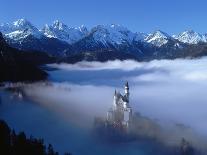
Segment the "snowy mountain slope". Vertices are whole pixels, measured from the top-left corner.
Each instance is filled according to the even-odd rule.
[[[14,30],[13,29],[13,25],[9,23],[4,23],[0,24],[0,29],[1,33],[5,34],[9,33],[13,31],[16,31]]]
[[[185,31],[177,35],[174,35],[173,37],[181,42],[191,44],[196,44],[200,42],[207,42],[207,37],[204,35],[198,33],[192,30],[187,30],[189,31]]]
[[[6,37],[7,38],[11,39],[15,41],[21,40],[31,35],[37,38],[41,38],[42,36],[41,32],[34,26],[28,21],[25,19],[20,19],[12,23],[1,24],[0,26],[0,30]]]
[[[71,27],[69,27],[66,25],[57,20],[55,20],[51,26],[50,24],[50,26],[46,24],[42,30],[41,30],[43,34],[47,37],[52,38],[56,38],[60,40],[64,41],[70,44],[74,43],[86,36],[88,33],[88,31],[86,27],[82,25],[82,26],[77,28]]]
[[[8,44],[13,47],[16,48],[23,50],[29,51],[31,50],[48,52],[49,54],[56,55],[61,56],[59,55],[64,55],[64,51],[65,49],[70,47],[68,44],[57,39],[53,38],[49,38],[47,37],[39,30],[28,21],[25,19],[20,19],[12,23],[8,23],[2,24],[0,26],[0,30],[4,35],[4,37]]]
[[[132,44],[132,43],[134,40],[139,41],[144,39],[144,34],[140,33],[134,33],[129,30],[126,28],[120,25],[110,24],[112,25],[99,25],[93,28],[90,33],[91,33],[95,41],[103,44],[104,45],[110,44],[115,46],[118,45],[125,43]]]
[[[166,44],[166,42],[167,44],[169,40],[174,40],[171,36],[166,33],[159,30],[156,31],[148,35],[145,39],[145,41],[158,47],[160,47]]]
[[[135,50],[133,49],[132,49],[135,43],[136,42],[140,42],[144,41],[144,33],[134,33],[129,30],[126,28],[120,25],[110,24],[112,25],[98,25],[91,29],[90,33],[88,33],[88,35],[74,44],[73,46],[75,50],[75,51],[79,52],[88,51],[94,51],[107,50],[107,49],[120,51],[131,52]]]
[[[203,35],[193,31],[186,31],[176,36],[172,36],[162,31],[158,30],[150,34],[147,34],[139,32],[133,32],[123,26],[117,24],[103,25],[99,25],[95,26],[89,30],[84,26],[78,27],[70,27],[56,19],[51,25],[46,25],[40,30],[28,21],[25,19],[20,19],[11,23],[0,24],[0,30],[9,45],[16,48],[29,51],[31,50],[44,51],[51,55],[63,58],[75,54],[79,54],[79,58],[84,57],[89,53],[95,60],[104,55],[105,59],[107,59],[111,56],[121,58],[125,56],[129,57],[133,56],[141,60],[161,59],[168,58],[174,58],[189,55],[194,56],[199,54],[195,52],[200,50],[199,55],[206,55],[205,53],[207,42],[207,34]],[[204,44],[197,44],[201,42]],[[192,48],[193,46],[193,50],[189,50]],[[101,54],[102,51],[105,54]]]

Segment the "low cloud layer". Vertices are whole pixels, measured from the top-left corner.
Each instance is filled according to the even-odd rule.
[[[154,61],[138,63],[138,62],[132,60],[118,61],[120,60],[113,61],[109,61],[104,63],[100,62],[84,62],[86,61],[75,63],[77,64],[52,64],[48,66],[54,67],[56,68],[70,71],[75,70],[88,70],[86,71],[95,70],[114,70],[118,69],[126,71],[140,70],[152,70],[157,71],[155,75],[150,73],[137,78],[139,79],[137,80],[157,80],[158,76],[163,78],[165,77],[166,78],[170,77],[171,78],[175,78],[192,81],[202,81],[206,80],[207,82],[207,59],[206,57],[199,59],[187,59],[165,60],[154,60]],[[165,73],[167,74],[161,74],[160,76],[159,72]]]
[[[100,116],[105,117],[106,112],[112,104],[114,89],[123,92],[123,86],[124,82],[128,81],[130,86],[130,103],[134,112],[138,112],[145,116],[155,121],[170,131],[166,133],[175,132],[170,139],[175,138],[178,134],[180,137],[186,132],[175,131],[178,130],[171,125],[176,124],[183,125],[190,128],[199,137],[207,138],[207,126],[206,122],[207,114],[207,97],[206,93],[207,85],[207,58],[201,58],[203,59],[187,60],[178,59],[176,60],[156,60],[149,62],[145,62],[141,63],[133,61],[110,61],[105,63],[95,62],[81,62],[72,65],[68,64],[54,64],[49,66],[60,69],[58,70],[49,72],[50,78],[57,82],[54,82],[47,84],[38,83],[24,86],[24,90],[28,97],[43,106],[53,111],[62,116],[62,118],[79,126],[87,126],[92,123],[94,116]],[[192,134],[191,140],[195,138],[195,134]]]
[[[79,126],[91,127],[91,125],[95,116],[105,116],[105,113],[110,105],[113,92],[111,88],[107,87],[96,87],[89,85],[84,86],[74,85],[70,83],[54,83],[51,85],[46,85],[42,83],[33,84],[24,86],[24,91],[26,94],[26,96],[40,104],[45,107],[59,114],[64,117],[64,119]]]

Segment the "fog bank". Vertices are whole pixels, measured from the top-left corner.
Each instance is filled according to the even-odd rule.
[[[108,109],[112,105],[114,89],[123,92],[123,86],[124,82],[128,81],[130,86],[130,103],[134,112],[138,112],[157,123],[163,128],[166,128],[163,132],[164,139],[171,141],[177,138],[185,137],[197,144],[206,146],[205,140],[207,136],[207,126],[206,122],[207,114],[207,97],[206,93],[207,85],[207,58],[201,58],[203,59],[185,60],[181,59],[173,60],[153,60],[155,61],[141,63],[129,60],[130,61],[110,61],[105,63],[95,62],[80,62],[76,64],[53,64],[49,66],[60,69],[58,70],[49,72],[51,80],[57,81],[49,84],[39,83],[24,86],[24,90],[29,98],[59,115],[64,119],[81,127],[91,127],[91,125],[95,116],[100,116],[105,117]]]

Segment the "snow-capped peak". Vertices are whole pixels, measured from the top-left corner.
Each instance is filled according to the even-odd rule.
[[[52,27],[56,29],[63,30],[68,28],[67,25],[66,25],[58,20],[55,20],[52,25]]]
[[[148,35],[145,39],[145,41],[159,47],[165,44],[171,39],[172,39],[172,37],[166,33],[162,31],[158,30]]]
[[[48,25],[46,24],[44,28],[41,30],[44,34],[47,37],[52,38],[56,38],[69,43],[70,44],[74,43],[79,40],[86,36],[88,32],[87,28],[84,26],[83,26],[76,28],[72,27],[68,27],[67,25],[63,23],[58,20],[55,20],[52,25]]]
[[[13,31],[17,30],[21,31],[30,30],[34,32],[35,33],[39,33],[39,30],[28,21],[29,20],[23,19],[18,19],[17,21],[13,22],[12,26],[11,26]]]
[[[19,27],[28,25],[31,26],[31,24],[28,20],[24,19],[18,19],[18,20],[13,22],[13,24],[15,27]]]
[[[114,45],[118,45],[124,43],[126,43],[131,44],[135,37],[136,37],[136,33],[134,33],[130,31],[126,28],[120,25],[112,24],[110,25],[99,25],[95,27],[91,30],[91,34],[92,34],[95,41],[98,42],[99,42],[105,45],[111,44]]]
[[[27,36],[31,35],[37,38],[40,38],[42,36],[39,30],[28,21],[29,20],[23,19],[18,19],[18,20],[11,23],[7,23],[3,24],[0,25],[0,31],[7,37],[14,40],[20,40],[27,37]]]
[[[185,31],[176,36],[176,35],[173,36],[174,38],[179,40],[181,42],[191,44],[196,44],[200,42],[207,42],[207,40],[205,36],[205,35],[200,34],[192,30],[188,30],[186,31]]]
[[[79,31],[80,31],[85,34],[89,33],[88,32],[88,30],[86,26],[82,25],[79,27],[78,26]]]

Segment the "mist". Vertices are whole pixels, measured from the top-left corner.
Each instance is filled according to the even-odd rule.
[[[71,83],[75,83],[76,87],[67,83],[66,85],[72,89],[76,89],[76,95],[74,94],[71,96],[82,96],[86,100],[91,99],[88,103],[84,101],[84,104],[89,104],[95,106],[97,110],[97,105],[105,107],[109,106],[112,102],[113,90],[117,89],[118,90],[123,91],[123,86],[124,82],[128,81],[130,85],[130,103],[135,111],[137,111],[149,117],[163,121],[182,123],[193,128],[203,134],[207,136],[207,124],[204,123],[207,116],[207,97],[206,93],[207,85],[207,58],[205,57],[201,59],[186,60],[182,59],[172,60],[153,60],[155,61],[141,63],[133,61],[110,61],[105,63],[95,62],[81,62],[73,65],[67,64],[53,64],[52,66],[60,69],[66,71],[66,76],[70,76],[70,73],[80,75],[80,83],[78,84],[72,80]],[[99,99],[95,100],[97,95]],[[80,106],[82,102],[80,99]],[[88,87],[92,87],[89,90]],[[89,75],[90,79],[87,78]],[[87,80],[82,80],[82,78]]]
[[[195,59],[157,60],[146,62],[138,62],[129,60],[123,61],[109,61],[104,63],[96,62],[81,62],[74,64],[52,64],[47,66],[57,68],[57,70],[49,71],[49,82],[44,82],[29,84],[23,84],[21,86],[27,98],[39,105],[47,109],[68,123],[83,129],[92,129],[94,117],[106,117],[107,110],[112,106],[114,89],[123,93],[123,86],[126,81],[129,81],[130,93],[130,104],[134,113],[138,111],[141,115],[137,123],[142,122],[146,126],[145,131],[140,134],[147,134],[152,133],[165,143],[174,143],[178,144],[183,136],[197,147],[206,148],[207,144],[207,126],[206,122],[207,114],[207,97],[206,93],[207,85],[207,58]],[[154,134],[151,130],[158,125],[159,129]]]

